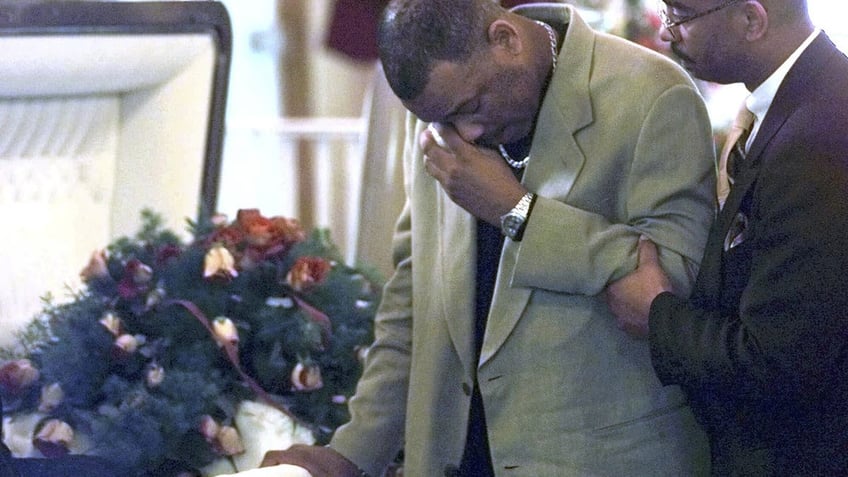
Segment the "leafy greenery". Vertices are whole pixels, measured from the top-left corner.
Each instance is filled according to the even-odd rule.
[[[7,413],[46,411],[44,420],[57,418],[92,440],[89,452],[130,468],[133,475],[158,476],[201,467],[219,457],[240,452],[202,429],[203,420],[210,417],[221,426],[231,425],[237,404],[246,399],[265,399],[312,429],[319,443],[327,440],[337,426],[349,419],[346,403],[361,372],[361,356],[373,338],[373,317],[380,287],[373,275],[345,265],[326,231],[318,229],[307,236],[295,220],[263,217],[255,210],[245,210],[232,222],[188,223],[194,239],[185,245],[174,232],[163,229],[161,217],[147,210],[142,213],[143,226],[135,236],[120,238],[95,255],[82,274],[86,285],[69,303],[55,304],[48,298],[43,311],[20,336],[23,353],[0,368],[0,390]],[[62,393],[52,404],[41,390],[58,382]],[[11,360],[14,351],[2,351]]]

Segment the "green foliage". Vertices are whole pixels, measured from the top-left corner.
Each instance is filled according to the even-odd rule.
[[[373,341],[373,318],[380,288],[373,275],[347,266],[326,231],[316,229],[308,237],[293,220],[261,217],[257,211],[249,211],[231,224],[188,224],[196,237],[186,245],[173,232],[163,229],[161,216],[144,210],[141,230],[133,237],[123,237],[108,245],[105,255],[93,258],[85,273],[86,287],[69,303],[56,305],[47,299],[43,312],[21,335],[20,348],[1,351],[6,359],[26,357],[40,372],[39,380],[22,390],[14,388],[14,379],[4,379],[0,389],[7,412],[34,412],[40,404],[42,387],[58,382],[65,396],[47,417],[62,419],[91,440],[90,452],[131,468],[133,475],[169,475],[161,469],[196,469],[221,456],[221,449],[200,432],[200,420],[209,415],[222,425],[230,425],[239,401],[267,397],[314,431],[319,442],[326,441],[337,426],[349,419],[346,404],[362,371],[358,352]],[[322,385],[292,381],[296,366],[320,370]],[[238,335],[233,357],[227,357],[232,337],[213,324],[217,317],[232,324]],[[233,261],[223,260],[208,278],[203,275],[217,262],[209,256],[215,248]],[[304,259],[318,264],[317,269],[305,268]]]

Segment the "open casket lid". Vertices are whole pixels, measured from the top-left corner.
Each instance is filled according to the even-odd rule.
[[[219,182],[228,78],[232,51],[230,17],[222,4],[215,1],[82,1],[0,0],[0,220],[5,226],[0,238],[0,258],[7,272],[0,274],[0,342],[42,308],[40,297],[49,292],[60,300],[79,283],[78,274],[93,250],[103,248],[117,237],[134,235],[139,230],[141,209],[148,208],[162,216],[168,229],[187,233],[185,219],[199,219],[215,212]]]
[[[184,128],[190,127],[199,130],[201,148],[198,214],[214,213],[218,191],[226,98],[232,47],[232,36],[229,16],[223,5],[215,1],[89,1],[0,0],[0,99],[116,95],[123,96],[121,122],[136,121],[134,108],[151,110],[148,118],[139,119],[148,126],[123,126],[128,133],[118,155],[134,155],[129,149],[149,147],[152,159],[171,164],[195,160],[184,155],[186,147],[144,145],[149,140],[169,142],[168,137],[193,137]],[[133,206],[157,208],[155,203],[145,203],[143,193],[121,197],[121,170],[116,177],[117,201],[136,202]],[[180,89],[169,84],[179,82],[191,84],[189,91]],[[19,136],[6,138],[6,142],[21,142]],[[135,176],[144,172],[140,167],[130,171]],[[0,157],[4,156],[3,143],[0,138]],[[131,145],[134,138],[147,139]],[[159,178],[152,174],[149,179],[156,182]],[[180,192],[191,194],[190,188]]]

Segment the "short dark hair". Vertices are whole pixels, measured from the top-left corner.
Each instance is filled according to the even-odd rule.
[[[423,92],[434,63],[438,61],[461,62],[467,60],[476,52],[481,50],[486,44],[486,32],[489,25],[503,10],[494,0],[392,0],[384,10],[378,28],[377,38],[380,58],[388,82],[395,94],[402,100],[412,100]]]

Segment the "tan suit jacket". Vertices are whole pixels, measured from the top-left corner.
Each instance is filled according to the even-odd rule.
[[[497,282],[480,359],[474,360],[475,219],[449,199],[438,183],[425,173],[416,138],[426,125],[409,117],[404,161],[407,202],[394,239],[395,274],[387,284],[376,323],[376,341],[368,356],[366,370],[351,404],[352,421],[338,430],[331,445],[373,475],[404,445],[406,475],[428,477],[452,471],[462,458],[472,385],[476,375],[485,405],[491,450],[496,474],[512,476],[620,475],[681,476],[706,473],[706,443],[677,387],[663,387],[653,373],[647,342],[632,339],[619,330],[600,293],[608,282],[634,269],[638,237],[645,233],[659,245],[663,264],[683,292],[691,288],[713,213],[714,152],[707,112],[695,86],[677,66],[661,56],[624,40],[592,31],[568,5],[529,10],[567,33],[555,72],[539,116],[523,184],[539,195],[521,243],[507,241],[501,256]]]

